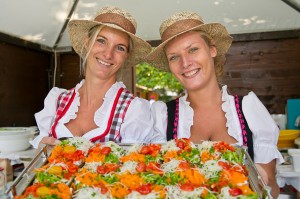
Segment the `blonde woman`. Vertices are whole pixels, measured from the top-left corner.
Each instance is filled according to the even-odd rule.
[[[136,31],[136,22],[132,15],[126,11],[115,7],[108,6],[100,9],[93,20],[71,20],[68,25],[69,34],[72,46],[77,53],[82,59],[81,69],[84,79],[72,89],[68,90],[54,87],[45,99],[44,105],[44,109],[34,115],[36,120],[40,133],[31,143],[36,149],[40,144],[45,144],[54,145],[59,143],[59,138],[80,136],[94,142],[99,142],[112,141],[125,143],[148,142],[151,138],[151,129],[153,124],[151,118],[149,102],[136,97],[126,89],[123,83],[117,81],[117,75],[120,70],[125,67],[132,67],[140,61],[151,49],[149,44],[135,35]]]
[[[246,145],[264,180],[271,187],[274,198],[278,196],[279,190],[275,177],[275,173],[276,163],[282,163],[283,159],[276,146],[279,132],[280,131],[267,110],[254,93],[252,92],[242,98],[230,95],[226,86],[219,83],[222,76],[225,59],[225,55],[231,45],[232,39],[224,26],[218,23],[205,23],[197,13],[189,12],[182,12],[171,16],[161,24],[160,31],[162,42],[147,58],[148,62],[154,66],[162,70],[171,72],[182,85],[185,89],[185,95],[177,99],[166,104],[162,102],[155,102],[152,106],[152,111],[155,122],[154,128],[156,132],[156,141],[170,140],[176,138],[189,138],[195,143],[199,143],[204,140],[219,141],[224,141],[241,145]]]

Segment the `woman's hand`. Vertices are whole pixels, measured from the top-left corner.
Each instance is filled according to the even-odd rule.
[[[38,150],[39,149],[41,149],[43,145],[56,145],[60,143],[60,142],[59,140],[52,137],[43,137],[39,144]]]

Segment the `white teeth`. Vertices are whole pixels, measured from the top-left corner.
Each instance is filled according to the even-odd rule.
[[[110,66],[111,64],[108,63],[98,59],[98,61],[101,65],[102,64],[106,66]]]
[[[184,76],[189,77],[197,73],[198,72],[198,68],[197,70],[189,71],[191,72],[184,73]]]

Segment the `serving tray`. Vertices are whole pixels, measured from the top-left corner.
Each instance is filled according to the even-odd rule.
[[[48,146],[46,145],[39,151],[35,157],[22,172],[14,181],[12,185],[6,190],[6,193],[9,198],[13,198],[18,195],[22,194],[26,188],[32,184],[35,177],[35,173],[34,169],[41,167],[48,163],[47,159],[49,156],[54,146]],[[258,195],[260,199],[272,199],[271,192],[271,188],[265,184],[257,170],[246,149],[246,147],[234,145],[238,152],[244,154],[244,161],[243,163],[246,167],[249,173],[249,182],[250,186]],[[125,149],[132,146],[132,144],[126,144],[118,143],[118,145]],[[71,186],[73,178],[66,185]],[[147,145],[146,143],[142,145]],[[195,144],[196,146],[199,144]]]

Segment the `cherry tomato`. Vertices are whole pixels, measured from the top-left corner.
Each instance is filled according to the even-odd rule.
[[[102,186],[101,189],[101,194],[106,194],[108,192],[108,188],[104,186]]]
[[[150,155],[154,157],[155,156],[158,154],[159,154],[161,147],[161,145],[159,144],[151,144],[149,145],[151,153]]]
[[[78,168],[79,167],[74,164],[69,164],[68,166],[68,170],[70,173],[74,173],[77,172]]]
[[[116,170],[121,166],[113,163],[107,163],[106,165],[105,163],[106,173],[117,171]]]
[[[225,162],[219,161],[218,164],[220,166],[224,169],[228,170],[229,168],[230,170],[230,165],[229,164]]]
[[[243,194],[242,190],[238,188],[232,188],[229,190],[229,194],[232,196],[237,196]]]
[[[143,146],[140,151],[141,154],[145,154],[146,155],[147,154],[151,154],[151,148],[148,146]]]
[[[179,163],[179,168],[184,170],[189,169],[191,168],[189,163],[187,162],[185,162],[183,161]]]
[[[143,185],[137,188],[136,191],[137,191],[143,195],[145,195],[149,194],[152,190],[151,189],[151,185],[150,185],[146,184],[148,185]]]
[[[147,165],[143,162],[139,162],[136,167],[136,171],[139,172],[145,172],[147,168]]]
[[[184,183],[186,184],[181,184],[180,187],[181,190],[188,191],[193,191],[195,189],[194,185],[193,185],[190,183]]]
[[[159,174],[163,174],[163,172],[160,168],[160,165],[157,163],[153,162],[149,162],[147,166],[147,170],[149,171],[149,170],[153,172],[154,173]]]
[[[185,148],[185,144],[184,141],[180,140],[178,141],[177,142],[177,147],[181,148],[179,149],[184,149]]]
[[[107,169],[106,168],[104,165],[99,165],[97,168],[97,173],[102,174],[103,174],[107,173]]]
[[[104,147],[102,148],[100,153],[106,155],[107,155],[111,152],[111,148],[109,147]]]

